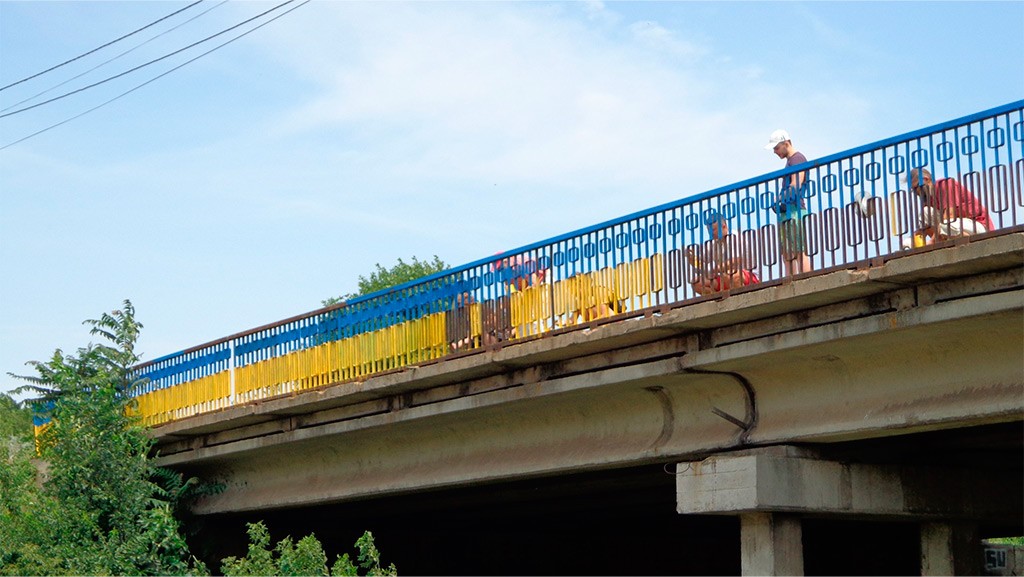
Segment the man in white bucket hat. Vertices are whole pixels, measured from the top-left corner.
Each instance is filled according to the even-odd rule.
[[[788,275],[811,271],[811,260],[806,253],[804,233],[803,217],[807,214],[806,207],[801,194],[807,176],[805,171],[787,176],[781,187],[785,197],[777,202],[775,208],[779,218],[779,245]],[[787,131],[779,128],[771,133],[768,144],[764,148],[773,152],[781,159],[786,160],[786,168],[807,162],[805,155],[795,149]]]

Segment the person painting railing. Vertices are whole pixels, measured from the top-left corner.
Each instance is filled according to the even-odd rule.
[[[544,286],[547,276],[547,268],[539,265],[535,259],[521,255],[516,255],[509,257],[502,257],[492,263],[491,268],[503,279],[504,298],[498,299],[499,306],[507,307],[507,311],[492,311],[493,318],[499,318],[507,324],[495,327],[496,332],[500,334],[500,340],[509,340],[539,334],[551,329],[551,325],[545,323],[544,311],[550,310],[550,292]]]
[[[931,223],[935,234],[921,241],[919,250],[1023,229],[1024,217],[1024,100],[793,166],[469,263],[396,287],[245,332],[137,366],[137,377],[150,379],[139,396],[139,408],[147,423],[157,424],[265,398],[361,380],[380,373],[495,348],[644,313],[655,307],[680,306],[713,292],[735,294],[810,275],[900,256]],[[782,191],[796,191],[804,262],[795,267],[786,234],[774,209]],[[801,174],[798,188],[785,185]]]
[[[992,229],[992,223],[987,210],[976,196],[955,178],[943,178],[934,183],[931,174],[926,168],[915,168],[910,171],[909,176],[910,190],[923,202],[918,228],[915,232],[915,237],[926,239],[920,244],[927,244],[940,240],[975,234],[985,233]]]
[[[707,218],[707,225],[711,238],[703,246],[687,248],[688,262],[695,271],[691,285],[697,295],[707,295],[760,283],[758,275],[753,271],[753,266],[749,257],[751,244],[743,242],[738,234],[730,232],[727,219],[718,213],[710,213]]]

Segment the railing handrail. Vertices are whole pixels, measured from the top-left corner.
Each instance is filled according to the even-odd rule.
[[[353,306],[417,286],[422,285],[490,264],[496,260],[533,251],[571,239],[593,233],[635,220],[703,201],[728,192],[779,179],[791,175],[876,150],[1018,110],[1024,107],[1024,99],[982,111],[808,161],[798,166],[784,168],[642,210],[502,252],[498,255],[486,256],[466,264],[441,271],[330,306],[316,309],[207,342],[136,365],[137,370],[181,356],[248,336],[279,326]]]

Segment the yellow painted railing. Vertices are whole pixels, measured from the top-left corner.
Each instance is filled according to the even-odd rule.
[[[454,351],[478,348],[489,344],[485,338],[485,309],[495,307],[494,303],[471,303],[460,310],[436,313],[374,331],[317,345],[143,394],[137,397],[137,411],[147,425],[156,425],[198,414],[220,410],[233,405],[294,393],[336,383],[362,379],[374,374],[438,359]],[[653,293],[663,290],[662,256],[657,255],[549,283],[545,282],[511,293],[496,306],[508,306],[509,332],[505,337],[518,339],[540,335],[553,330],[608,317],[620,312],[653,305]],[[465,346],[460,346],[449,324],[460,313],[470,320],[463,335]]]

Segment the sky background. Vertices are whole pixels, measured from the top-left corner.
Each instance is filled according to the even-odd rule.
[[[317,0],[78,119],[16,144],[10,143],[96,107],[243,32],[251,25],[104,84],[0,120],[0,224],[0,393],[22,384],[6,374],[33,374],[26,360],[47,360],[57,347],[69,353],[93,340],[83,322],[132,301],[144,328],[138,347],[145,361],[314,309],[326,298],[355,291],[358,277],[400,259],[439,257],[454,266],[782,168],[782,162],[763,147],[774,128],[787,128],[797,148],[813,159],[1024,98],[1024,2],[346,2]],[[0,2],[0,85],[5,86],[87,52],[184,7],[190,2]],[[113,76],[191,44],[272,8],[277,2],[207,0],[171,19],[46,74],[0,91],[2,115]]]

